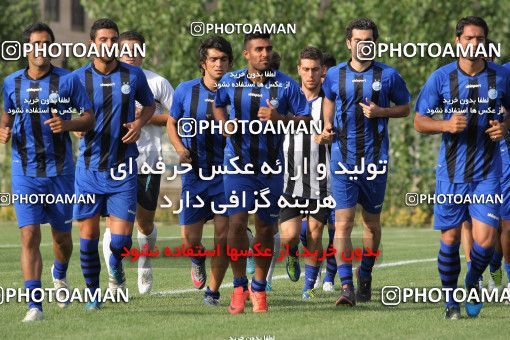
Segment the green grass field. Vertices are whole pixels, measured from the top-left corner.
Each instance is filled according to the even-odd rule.
[[[232,288],[222,288],[221,307],[217,308],[203,305],[201,291],[192,291],[188,265],[160,266],[155,269],[153,291],[165,293],[151,296],[139,296],[136,286],[136,269],[129,265],[126,270],[130,299],[129,303],[108,304],[99,312],[86,312],[81,304],[75,303],[65,310],[61,310],[54,304],[44,303],[45,321],[29,324],[20,323],[26,311],[26,304],[13,303],[0,305],[0,333],[5,339],[20,338],[123,338],[222,339],[273,336],[277,339],[310,338],[357,338],[362,337],[393,338],[507,338],[510,331],[510,306],[495,304],[486,305],[478,319],[464,319],[458,322],[443,320],[443,304],[407,304],[396,307],[384,307],[380,301],[380,291],[383,286],[394,285],[405,287],[438,287],[439,281],[435,260],[438,243],[438,233],[427,229],[400,229],[388,228],[383,231],[383,266],[374,270],[374,297],[372,303],[360,304],[353,308],[335,308],[334,303],[338,293],[319,292],[317,300],[301,301],[302,277],[296,284],[286,278],[284,263],[280,262],[275,272],[272,291],[268,297],[271,312],[264,314],[252,314],[250,303],[244,315],[229,315],[226,310]],[[14,223],[2,222],[0,246],[0,287],[23,287],[23,282],[19,264],[19,233]],[[44,262],[43,277],[43,286],[51,287],[50,267],[53,260],[49,227],[44,226],[41,250]],[[83,288],[84,284],[79,265],[78,235],[76,227],[73,232],[75,245],[67,279],[73,287]],[[179,237],[179,229],[174,226],[159,226],[159,237]],[[107,286],[107,277],[103,266],[101,282],[103,288]],[[229,268],[225,282],[231,284],[231,272]],[[211,236],[211,228],[207,227],[205,235]],[[465,275],[465,264],[461,276]]]

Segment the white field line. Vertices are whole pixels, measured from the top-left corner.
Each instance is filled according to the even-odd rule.
[[[393,262],[383,263],[379,265],[375,265],[376,268],[393,267],[406,265],[420,263],[424,263],[433,262],[437,261],[437,258],[430,258],[428,259],[421,259],[409,260]],[[177,290],[170,290],[166,291],[152,292],[151,295],[163,296],[183,294],[190,293],[198,292],[198,289],[181,289]],[[278,275],[273,277],[273,280],[277,280],[288,279],[288,275]],[[221,288],[232,288],[233,284],[231,283],[221,284]],[[301,277],[305,276],[302,272]],[[321,272],[325,273],[325,269]],[[465,256],[461,256],[462,259]]]

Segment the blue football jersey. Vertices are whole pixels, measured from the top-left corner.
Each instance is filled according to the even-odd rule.
[[[42,124],[51,117],[54,110],[64,120],[72,119],[72,115],[88,110],[92,107],[84,88],[78,78],[65,69],[51,66],[50,71],[39,79],[31,79],[26,69],[18,70],[5,78],[3,91],[4,99],[4,109],[6,114],[15,115],[12,130],[12,174],[36,177],[51,177],[70,174],[74,174],[74,165],[71,140],[68,132],[53,134],[49,125]]]
[[[485,68],[475,76],[469,76],[460,69],[457,62],[453,62],[438,69],[431,75],[422,89],[415,105],[415,109],[420,115],[432,116],[436,113],[443,113],[443,120],[448,120],[456,111],[467,117],[468,125],[464,131],[455,134],[443,133],[438,160],[436,175],[437,180],[448,181],[454,183],[467,183],[501,176],[501,158],[498,148],[500,144],[491,140],[489,136],[485,131],[490,127],[489,120],[504,121],[504,107],[508,110],[510,103],[510,72],[503,67],[488,61]]]
[[[97,70],[92,63],[86,65],[74,71],[84,86],[93,106],[96,122],[94,129],[85,134],[80,143],[80,152],[78,160],[78,166],[97,171],[106,171],[123,163],[129,158],[135,158],[139,155],[136,143],[126,144],[122,142],[122,137],[129,131],[122,125],[135,120],[135,100],[143,106],[151,106],[154,102],[154,98],[144,73],[141,68],[132,66],[126,63],[118,62],[116,69],[106,75]]]

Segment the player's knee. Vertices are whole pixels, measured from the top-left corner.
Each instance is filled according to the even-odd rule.
[[[53,240],[56,245],[61,248],[68,248],[72,247],[72,240],[71,233],[69,232],[57,232],[53,233]]]
[[[323,228],[324,230],[324,225],[318,221],[313,221],[313,220],[309,222],[308,227],[307,235],[312,239],[315,240],[322,238]]]
[[[294,245],[299,243],[300,239],[300,235],[298,232],[286,233],[281,232],[280,235],[281,245]]]
[[[245,222],[241,219],[235,219],[231,221],[229,221],[229,232],[238,233],[244,232],[245,233],[246,226],[246,222]]]
[[[351,233],[354,226],[354,221],[337,221],[335,225],[335,237],[343,237],[350,236]]]
[[[40,242],[41,238],[41,236],[40,227],[35,225],[30,225],[20,228],[21,232],[21,238],[23,244],[27,243]]]
[[[447,245],[452,245],[460,242],[461,237],[460,232],[457,231],[458,228],[454,229],[452,229],[448,231],[442,233],[441,236],[442,241]]]
[[[265,225],[256,226],[256,235],[261,236],[268,239],[272,239],[274,235],[272,225],[263,224]]]
[[[142,220],[144,221],[138,221],[137,227],[140,232],[145,235],[151,235],[154,229],[154,222],[152,221]]]
[[[372,222],[366,223],[365,221],[364,225],[365,229],[369,230],[372,233],[379,233],[381,230],[381,226],[380,222],[376,221],[378,222]]]
[[[183,239],[184,244],[191,247],[200,245],[201,241],[201,237],[198,235],[197,235],[190,233],[184,233],[183,238]]]

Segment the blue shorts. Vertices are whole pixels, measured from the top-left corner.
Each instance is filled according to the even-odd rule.
[[[181,203],[183,207],[179,217],[181,225],[188,225],[200,222],[201,221],[205,222],[211,219],[213,219],[216,214],[213,210],[220,211],[220,204],[222,205],[226,203],[224,191],[223,178],[222,176],[216,176],[209,181],[203,180],[194,173],[190,172],[182,176],[182,182]],[[197,198],[197,195],[204,203],[203,207],[193,207],[193,205],[202,204]],[[225,213],[220,215],[228,216],[226,211]]]
[[[469,195],[491,195],[500,194],[500,187],[499,178],[495,178],[469,183],[452,183],[448,181],[436,181],[436,203],[439,200],[447,200],[443,203],[434,205],[434,229],[439,230],[447,230],[460,227],[463,221],[469,221],[471,217],[476,219],[495,228],[499,228],[500,206],[498,202],[482,204],[478,203],[464,203],[456,204],[453,199],[449,200],[445,198],[439,198],[439,195],[461,195],[465,197]]]
[[[504,169],[501,180],[500,179],[501,192],[503,196],[503,201],[501,205],[500,211],[500,215],[502,220],[510,220],[510,170],[509,165],[502,164]]]
[[[80,220],[90,218],[99,213],[103,216],[108,216],[112,215],[116,217],[130,222],[134,222],[136,216],[137,200],[137,174],[136,167],[132,174],[128,174],[123,180],[116,180],[112,178],[110,171],[95,171],[86,169],[81,167],[76,167],[75,188],[77,195],[84,194],[95,194],[95,202],[90,204],[83,203],[75,204],[73,210],[74,220]]]
[[[344,174],[335,174],[334,171],[338,169],[338,165],[334,166],[332,162],[331,169],[332,167],[332,195],[336,202],[336,209],[343,209],[355,207],[359,203],[367,213],[378,214],[381,212],[385,195],[386,184],[387,180],[387,171],[383,174],[379,174],[373,180],[368,180],[367,177],[373,177],[369,174],[365,173],[357,175],[357,179],[349,179],[354,175]],[[350,170],[355,167],[351,165],[344,165]]]
[[[72,204],[58,203],[50,204],[40,203],[32,204],[28,202],[23,202],[15,201],[14,204],[19,228],[29,225],[50,223],[53,230],[65,232],[70,231],[72,227]],[[12,175],[12,193],[20,195],[41,194],[53,194],[56,198],[56,195],[74,195],[74,174],[54,177],[32,177],[21,175]]]
[[[278,201],[283,192],[284,181],[283,174],[269,176],[267,175],[251,175],[229,174],[223,176],[226,200],[229,204],[231,195],[239,198],[239,206],[232,208],[228,208],[228,216],[241,212],[247,212],[255,208],[255,200],[257,199],[259,205],[267,204],[260,195],[260,192],[265,189],[269,189],[268,193],[264,195],[269,203],[269,207],[263,208],[259,207],[255,213],[267,224],[273,224],[277,223],[280,209],[278,203]],[[245,196],[245,204],[243,207],[243,192]]]

